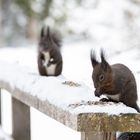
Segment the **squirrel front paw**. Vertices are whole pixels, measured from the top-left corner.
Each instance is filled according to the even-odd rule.
[[[110,102],[110,100],[106,98],[103,98],[99,100],[102,102]]]
[[[111,99],[103,98],[99,100],[102,102],[112,102],[117,103],[119,102]]]

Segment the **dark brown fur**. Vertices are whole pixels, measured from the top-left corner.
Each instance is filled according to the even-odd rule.
[[[140,140],[140,133],[134,133],[130,132],[127,132],[123,133],[119,136],[117,140]]]
[[[91,51],[91,59],[92,65],[94,69],[92,75],[93,82],[95,87],[95,96],[96,96],[100,97],[103,93],[104,94],[109,98],[107,99],[100,99],[103,101],[109,101],[122,102],[128,106],[129,106],[136,109],[139,113],[140,111],[140,110],[136,102],[137,100],[137,88],[135,78],[133,74],[130,70],[129,68],[122,64],[118,64],[110,65],[105,59],[103,51],[101,51],[101,63],[99,63],[96,59],[95,53],[92,53]],[[116,95],[120,97],[116,98]]]
[[[40,75],[47,76],[57,76],[61,74],[62,70],[63,63],[62,59],[61,50],[60,51],[61,45],[61,38],[60,34],[57,33],[59,32],[50,31],[50,28],[48,27],[46,32],[45,28],[42,28],[40,36],[40,38],[38,52],[38,67]],[[55,73],[53,74],[49,74],[47,70],[47,68],[49,67],[43,65],[43,61],[45,61],[45,57],[43,53],[45,52],[48,52],[50,56],[51,59],[52,57],[54,61],[49,61],[49,62],[48,66],[53,65],[51,64],[56,64]]]

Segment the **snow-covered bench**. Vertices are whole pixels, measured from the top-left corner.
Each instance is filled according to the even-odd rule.
[[[15,140],[30,140],[30,107],[33,107],[49,116],[50,117],[75,130],[81,132],[81,140],[114,140],[117,131],[131,131],[136,132],[140,131],[140,115],[136,113],[134,109],[127,107],[123,104],[107,103],[103,103],[98,101],[99,99],[95,97],[92,90],[82,83],[71,82],[66,79],[62,76],[54,77],[47,77],[39,76],[38,74],[29,72],[28,68],[21,66],[17,64],[12,64],[5,62],[0,61],[0,89],[4,89],[11,93],[12,99],[13,136]]]

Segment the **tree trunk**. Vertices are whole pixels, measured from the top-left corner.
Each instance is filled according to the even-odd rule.
[[[38,29],[37,31],[38,27],[38,23],[36,19],[32,17],[29,17],[27,21],[26,34],[27,39],[31,41],[32,42],[36,42],[38,37]]]
[[[11,5],[13,2],[13,0],[0,0],[0,42],[1,44],[5,44],[5,39],[7,35],[7,32],[6,34],[5,29],[9,28],[9,24],[12,20],[11,11]]]

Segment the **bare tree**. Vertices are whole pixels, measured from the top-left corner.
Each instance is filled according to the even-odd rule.
[[[0,17],[0,25],[1,31],[0,35],[3,39],[1,41],[5,42],[4,39],[6,35],[9,28],[9,25],[7,25],[11,22],[12,18],[9,13],[11,13],[11,9],[10,6],[12,2],[12,0],[0,0],[0,12],[1,10],[0,14],[1,12]],[[8,28],[3,28],[6,27]]]

